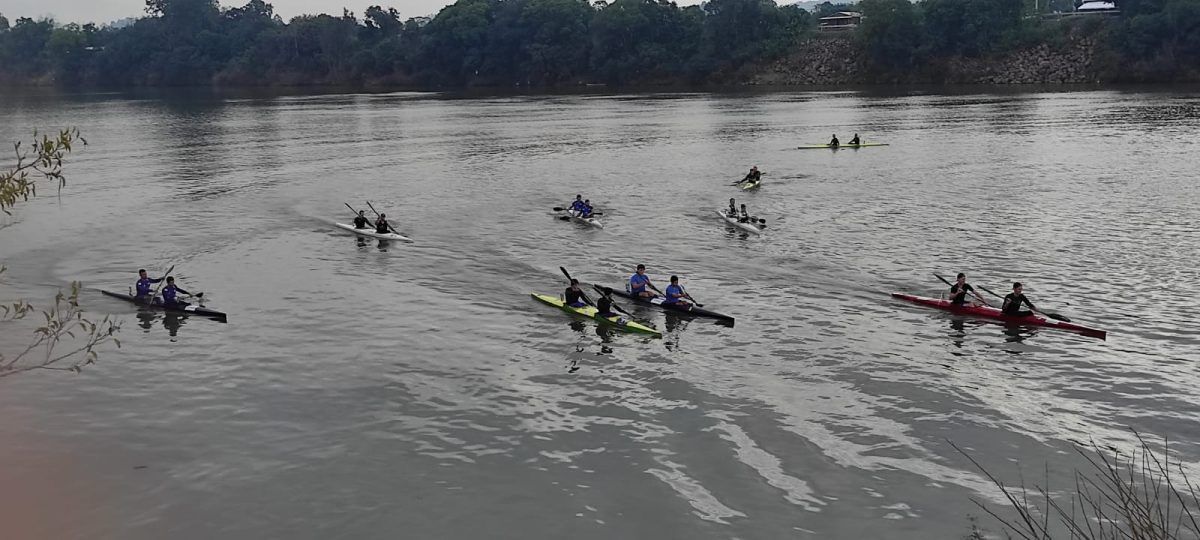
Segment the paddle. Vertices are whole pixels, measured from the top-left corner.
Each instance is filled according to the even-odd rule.
[[[703,308],[704,304],[700,303],[693,298],[681,284],[680,289],[682,290],[684,297],[685,297],[692,301],[695,306]]]
[[[377,216],[381,215],[373,206],[368,200],[367,202],[368,205]],[[391,226],[390,222],[388,222],[388,227],[391,232],[395,234],[400,235],[400,233],[394,229],[395,228]]]
[[[175,269],[175,265],[172,265],[160,280],[158,285],[153,292],[147,299],[147,305],[153,305],[153,300],[159,293],[166,281],[166,278],[170,276],[171,272]]]
[[[612,295],[612,289],[607,287],[602,287],[598,285],[594,285],[594,288],[601,294],[605,297],[609,299],[613,308],[618,311],[633,318],[633,315],[622,308],[614,302],[612,302],[611,293]]]
[[[1047,317],[1065,322],[1072,322],[1069,318],[1057,313],[1051,313],[1042,311],[1031,307],[1031,310],[1036,313],[1043,315]],[[1003,299],[1004,297],[982,286],[979,286],[980,289],[999,298]]]
[[[945,278],[941,276],[934,272],[933,275],[946,284],[952,287],[955,285],[949,281]],[[984,305],[991,307],[982,297],[975,293],[975,295],[979,300],[983,301]]]

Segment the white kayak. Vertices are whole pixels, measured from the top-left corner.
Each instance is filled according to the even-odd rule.
[[[350,224],[338,223],[334,223],[335,226],[355,233],[364,236],[376,238],[383,240],[394,240],[412,242],[411,239],[402,235],[394,233],[378,233],[374,228],[358,229]]]
[[[603,225],[600,220],[594,217],[586,218],[579,217],[568,211],[563,211],[562,214],[570,218],[571,221],[588,225],[594,227],[603,229]]]
[[[755,234],[761,234],[762,230],[756,223],[747,223],[739,222],[736,217],[730,217],[724,209],[716,211],[726,222],[743,230]]]

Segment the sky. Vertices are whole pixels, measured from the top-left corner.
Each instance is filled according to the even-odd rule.
[[[92,22],[103,24],[127,17],[136,17],[144,14],[144,0],[0,0],[0,13],[12,20],[18,17],[29,17],[38,18],[49,16],[61,23],[74,22],[83,23]],[[329,0],[268,0],[274,7],[276,13],[287,19],[302,14],[328,13],[340,15],[344,6],[360,17],[368,6],[379,5],[396,8],[403,18],[432,15],[454,0]],[[246,0],[219,0],[223,6],[228,7],[244,5]],[[676,0],[679,5],[697,4],[701,0]]]

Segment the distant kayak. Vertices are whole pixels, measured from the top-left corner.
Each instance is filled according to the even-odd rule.
[[[862,143],[857,145],[843,144],[835,147],[828,144],[814,145],[805,145],[797,147],[797,149],[852,149],[868,147],[876,147],[889,146],[889,143]]]
[[[226,313],[206,308],[194,303],[183,306],[168,306],[160,303],[148,304],[129,294],[115,292],[104,290],[99,291],[107,296],[124,300],[145,308],[155,309],[172,312],[184,313],[214,318],[223,321],[227,319]]]
[[[561,298],[535,293],[530,293],[533,298],[544,303],[558,308],[569,313],[592,319],[601,323],[626,332],[650,335],[654,337],[662,337],[661,332],[655,329],[620,316],[600,317],[597,308],[592,306],[574,307],[567,305]]]
[[[761,180],[759,181],[754,181],[745,183],[740,186],[742,190],[750,190],[755,189],[761,186]]]
[[[953,305],[949,300],[924,297],[900,293],[891,293],[892,297],[925,306],[943,310],[957,314],[992,319],[1012,324],[1055,328],[1079,333],[1091,337],[1106,339],[1106,331],[1091,328],[1080,325],[1033,315],[1022,317],[1009,316],[1002,313],[1000,309],[987,306],[964,305],[960,306]]]
[[[402,235],[394,233],[379,233],[373,228],[359,229],[354,227],[353,225],[341,223],[334,223],[335,226],[355,233],[361,235],[386,240],[395,240],[399,241],[412,242],[411,239]]]
[[[757,234],[761,234],[762,231],[756,223],[745,223],[738,221],[737,217],[727,215],[727,210],[718,210],[717,212],[722,218],[725,221],[731,225],[750,233]]]

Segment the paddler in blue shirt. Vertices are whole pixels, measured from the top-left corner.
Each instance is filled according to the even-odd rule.
[[[153,284],[163,281],[163,278],[149,278],[145,269],[138,270],[139,278],[136,284],[136,292],[135,296],[137,300],[144,301],[148,297],[153,294]]]
[[[575,214],[579,214],[582,213],[584,203],[581,195],[577,194],[575,199],[569,208],[569,211]]]
[[[590,200],[584,200],[580,212],[580,217],[585,219],[592,217],[593,209]]]
[[[684,307],[690,306],[690,303],[683,299],[688,296],[679,283],[679,278],[676,276],[670,276],[670,285],[666,288],[665,297],[663,301],[664,304],[672,304]]]
[[[653,298],[657,295],[649,289],[657,289],[650,281],[649,277],[645,275],[646,267],[642,264],[638,264],[636,268],[636,273],[630,277],[629,283],[630,293],[635,296],[643,298]]]
[[[180,307],[188,305],[186,302],[180,302],[176,300],[177,293],[181,293],[190,295],[193,294],[176,286],[175,283],[174,277],[166,277],[166,284],[161,293],[162,295],[162,304],[166,306],[175,307]]]

